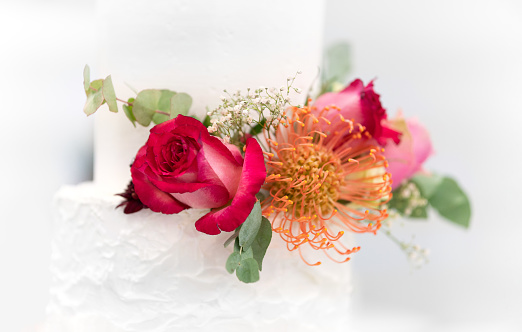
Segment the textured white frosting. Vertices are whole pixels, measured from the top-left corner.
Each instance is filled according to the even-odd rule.
[[[51,266],[53,281],[48,309],[49,322],[48,331],[59,332],[87,332],[248,331],[344,331],[349,326],[350,264],[338,264],[326,261],[319,267],[308,267],[299,257],[298,252],[289,252],[281,239],[275,236],[267,252],[260,281],[253,284],[243,284],[225,270],[225,262],[233,247],[224,248],[223,243],[230,234],[224,233],[217,236],[211,236],[195,231],[194,222],[207,210],[189,210],[176,215],[162,215],[146,210],[130,215],[123,214],[122,209],[115,209],[121,198],[105,192],[91,182],[77,186],[62,188],[55,197],[55,219]]]
[[[94,74],[103,77],[110,74],[118,96],[123,99],[135,96],[125,83],[139,90],[150,88],[163,88],[190,94],[194,101],[191,112],[203,117],[207,107],[212,109],[218,105],[224,89],[234,92],[239,89],[266,87],[278,87],[286,85],[286,78],[301,70],[295,85],[306,91],[318,74],[318,69],[321,63],[324,14],[324,0],[264,0],[260,1],[226,0],[215,1],[199,0],[99,0],[97,24],[99,43],[98,47],[99,63],[93,67]],[[145,143],[148,133],[146,128],[133,128],[122,112],[115,114],[103,109],[95,114],[95,181],[101,186],[116,191],[125,187],[130,176],[129,166],[139,148]],[[305,93],[292,96],[295,104],[304,103]]]

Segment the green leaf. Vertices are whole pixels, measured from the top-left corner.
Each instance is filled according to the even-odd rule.
[[[239,233],[239,245],[244,249],[248,249],[251,245],[254,240],[255,239],[260,227],[262,218],[261,206],[259,202],[260,201],[256,201],[255,205],[247,218],[242,225],[241,229]]]
[[[98,92],[102,88],[103,84],[103,79],[99,79],[91,82],[88,90],[86,93],[87,95]]]
[[[162,123],[171,119],[170,115],[171,113],[171,100],[176,94],[175,92],[168,90],[163,89],[165,90],[160,90],[161,94],[160,93],[160,98],[156,107],[156,109],[162,112],[169,114],[169,115],[158,113],[156,112],[153,117],[152,121],[156,124],[158,124]]]
[[[88,94],[86,102],[84,108],[84,113],[88,116],[96,112],[97,109],[102,105],[104,100],[103,97],[101,90],[97,90],[99,91],[93,92]]]
[[[428,175],[420,174],[416,174],[411,180],[419,189],[423,197],[429,199],[437,189],[437,187],[442,183],[443,177],[439,175],[433,174]]]
[[[112,81],[110,74],[103,82],[102,89],[103,96],[111,112],[118,112],[116,97]]]
[[[209,115],[207,115],[204,119],[202,123],[203,123],[204,126],[208,128],[209,127],[211,126],[211,121],[209,120],[211,120]]]
[[[90,81],[90,69],[88,65],[85,65],[83,75],[84,81],[83,79],[84,89],[87,94],[88,89],[89,91]]]
[[[263,118],[260,123],[256,124],[255,126],[251,128],[250,133],[251,135],[255,136],[262,132],[263,129],[267,119]]]
[[[224,246],[225,248],[233,241],[237,238],[239,233],[238,230],[241,227],[238,227],[234,233],[225,241]]]
[[[433,194],[429,199],[429,203],[438,211],[440,215],[457,224],[466,228],[470,227],[469,226],[471,215],[471,210],[469,201],[466,195],[459,186],[456,181],[448,177],[444,177]]]
[[[239,252],[233,252],[228,258],[226,264],[226,270],[231,274],[234,272],[239,265],[241,260],[241,256],[240,256]]]
[[[241,255],[241,261],[242,261],[246,259],[253,258],[253,251],[251,247],[250,247],[245,250],[245,248],[242,249],[244,250],[240,253]]]
[[[266,196],[265,192],[261,191],[259,192],[254,196],[260,201],[263,201],[266,197]]]
[[[144,126],[148,126],[152,122],[159,124],[171,119],[173,106],[173,98],[177,95],[176,92],[164,89],[163,90],[149,89],[139,92],[134,103],[133,112],[137,122]]]
[[[255,239],[251,246],[253,253],[253,257],[257,262],[259,266],[259,270],[262,271],[262,262],[272,238],[272,227],[270,221],[266,218],[262,216],[262,221],[259,230]]]
[[[128,101],[129,105],[125,105],[125,103],[122,107],[126,116],[132,123],[135,128],[136,126],[136,117],[135,119],[132,109],[133,111],[133,108],[132,103],[133,103],[135,99],[133,98],[129,98]]]
[[[255,282],[259,280],[259,269],[256,260],[252,258],[247,258],[249,259],[242,260],[236,270],[236,275],[239,280],[245,283],[251,283]]]
[[[239,244],[239,237],[236,237],[234,244],[234,252],[238,252],[238,254],[241,250],[241,246]]]
[[[192,99],[188,94],[184,93],[178,93],[171,98],[170,113],[170,119],[174,118],[179,114],[186,115],[188,112],[192,104]]]
[[[326,52],[325,59],[325,70],[323,80],[331,83],[331,81],[344,81],[351,69],[351,50],[349,44],[345,43],[338,43],[328,48]]]

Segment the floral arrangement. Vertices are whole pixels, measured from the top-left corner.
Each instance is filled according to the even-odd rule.
[[[131,167],[132,178],[125,192],[120,194],[125,200],[119,205],[126,214],[146,209],[165,214],[175,214],[190,208],[210,209],[208,213],[195,222],[195,228],[202,233],[213,235],[223,232],[232,232],[224,247],[234,242],[234,248],[225,264],[228,271],[246,283],[258,281],[262,262],[274,233],[287,243],[288,250],[296,250],[307,265],[319,265],[320,261],[311,261],[307,251],[322,250],[327,258],[339,262],[346,262],[360,247],[349,247],[343,240],[345,232],[376,233],[381,229],[395,240],[390,231],[389,216],[426,218],[429,205],[448,220],[467,227],[470,219],[469,200],[453,179],[422,172],[422,164],[432,153],[432,146],[426,129],[416,121],[399,117],[389,120],[371,81],[367,86],[357,79],[340,90],[338,84],[324,84],[320,95],[313,99],[307,96],[305,105],[292,105],[290,94],[302,92],[293,85],[298,74],[287,79],[286,85],[278,89],[259,88],[229,93],[225,90],[221,105],[207,113],[206,118],[201,121],[194,116],[187,116],[192,103],[190,95],[166,90],[144,90],[126,101],[117,98],[110,77],[91,82],[87,65],[84,72],[84,88],[88,98],[83,111],[90,116],[105,102],[111,112],[118,112],[118,101],[133,125],[152,126],[148,140],[139,150]],[[406,252],[415,257],[420,248],[397,241]]]

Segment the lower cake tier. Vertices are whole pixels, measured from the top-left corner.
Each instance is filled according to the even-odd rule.
[[[319,266],[310,267],[301,260],[297,251],[288,251],[285,243],[275,234],[266,255],[259,282],[251,284],[243,284],[225,270],[225,263],[234,246],[224,248],[223,244],[230,233],[212,236],[197,232],[193,224],[207,210],[188,210],[176,215],[164,215],[145,210],[127,216],[116,207],[121,201],[121,197],[101,192],[92,182],[75,186],[64,187],[57,193],[54,203],[54,228],[51,263],[52,283],[48,308],[48,332],[105,332],[222,331],[344,331],[349,329],[349,302],[351,285],[349,264],[326,262]]]

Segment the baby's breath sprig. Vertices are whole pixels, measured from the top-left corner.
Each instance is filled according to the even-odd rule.
[[[292,77],[287,77],[286,85],[279,88],[270,88],[260,87],[254,90],[248,88],[245,96],[239,89],[234,94],[224,89],[225,95],[221,97],[222,103],[215,109],[206,113],[210,118],[211,127],[208,127],[209,132],[221,137],[227,142],[237,145],[241,147],[244,143],[246,134],[258,135],[264,128],[269,139],[278,125],[287,123],[287,117],[285,111],[287,107],[291,106],[290,92],[293,91],[297,93],[301,93],[301,89],[292,86],[300,71],[299,71]]]
[[[418,244],[413,243],[413,237],[411,242],[406,242],[399,239],[393,235],[389,228],[391,225],[390,220],[389,223],[384,225],[385,226],[381,230],[384,234],[400,247],[400,248],[406,255],[411,265],[411,267],[416,269],[420,268],[425,264],[429,262],[428,257],[430,252],[429,249],[420,247]]]

